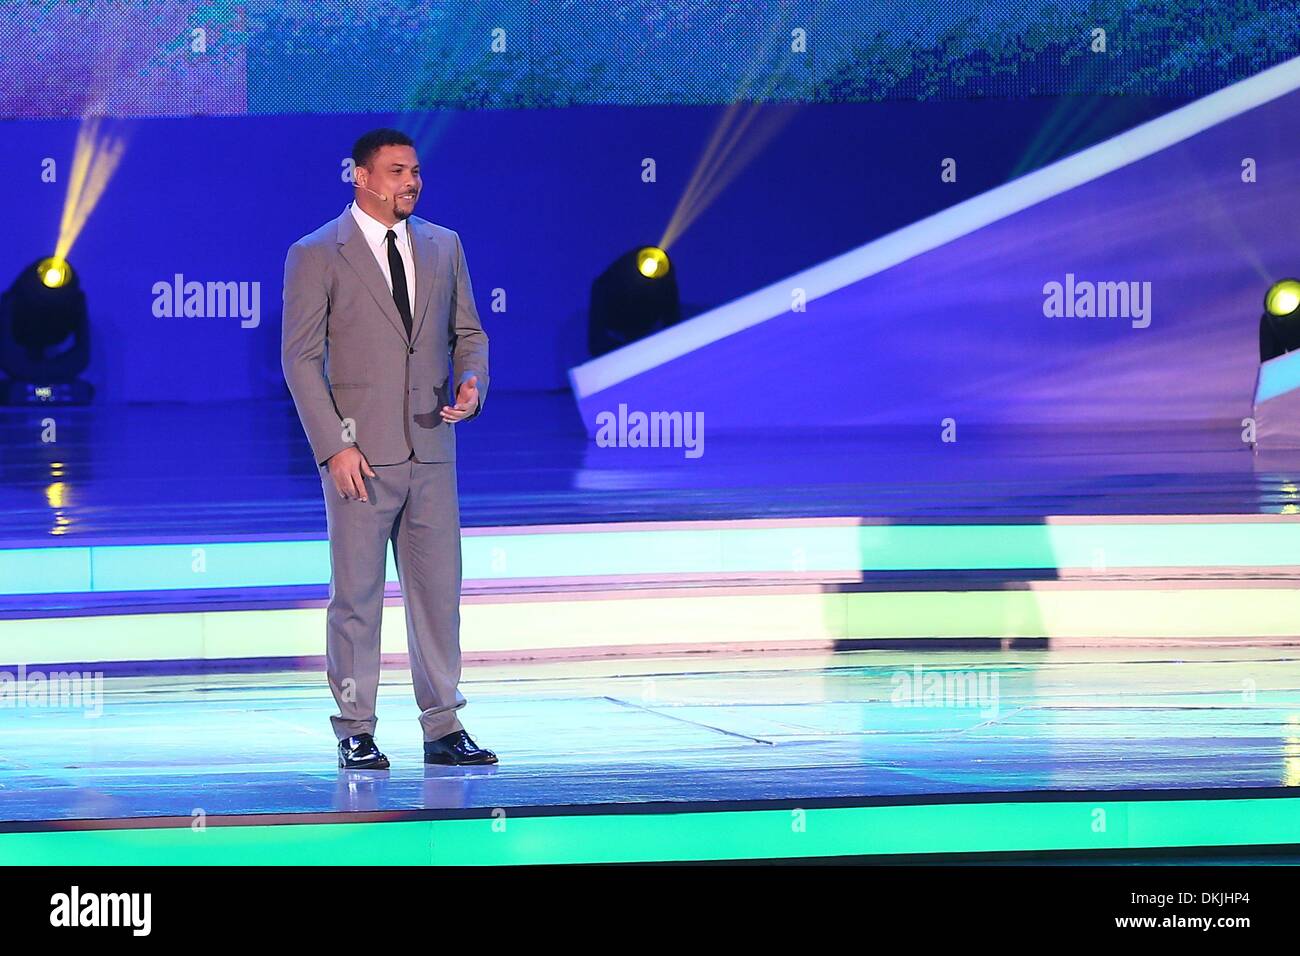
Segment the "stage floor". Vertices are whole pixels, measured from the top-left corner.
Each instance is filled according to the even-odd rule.
[[[699,460],[672,449],[597,448],[580,429],[570,396],[494,394],[483,417],[460,431],[466,728],[502,761],[488,768],[425,767],[408,673],[386,669],[376,738],[394,764],[387,772],[340,773],[328,719],[334,708],[320,669],[329,568],[321,485],[290,404],[57,409],[58,442],[40,442],[42,410],[0,410],[0,691],[10,690],[0,723],[0,863],[505,863],[759,859],[966,859],[983,854],[1157,853],[1170,850],[1294,851],[1300,844],[1300,630],[1300,453],[1251,454],[1234,425],[1095,431],[964,428],[956,445],[897,428],[709,437]],[[90,671],[91,702],[41,701],[41,671]],[[405,650],[401,599],[391,572],[382,649]]]
[[[957,442],[944,444],[935,429],[865,428],[706,436],[702,457],[687,460],[680,449],[601,448],[587,438],[568,393],[493,393],[482,416],[458,431],[460,499],[464,527],[600,522],[842,516],[979,520],[1071,515],[1284,514],[1300,510],[1300,452],[1274,452],[1258,457],[1240,442],[1240,423],[1097,429],[963,427]],[[141,405],[0,411],[0,544],[9,547],[66,544],[324,535],[325,517],[319,477],[291,402],[268,401],[206,405]],[[58,441],[43,443],[43,420],[54,411]]]
[[[636,818],[654,814],[777,812],[788,823],[792,811],[909,808],[910,822],[848,828],[843,854],[1154,847],[1300,844],[1300,816],[1291,800],[1300,781],[1300,661],[1285,653],[1251,648],[1187,649],[1174,653],[1133,650],[701,655],[471,666],[465,672],[463,722],[480,744],[498,752],[500,764],[477,769],[424,766],[409,679],[402,668],[385,669],[376,738],[393,763],[389,771],[347,772],[337,769],[328,716],[334,710],[322,674],[307,671],[104,679],[97,705],[1,708],[0,859],[35,853],[42,834],[66,841],[74,831],[121,841],[130,833],[186,835],[200,818],[210,831],[244,823],[271,830],[292,824],[471,823],[511,817],[624,822],[603,835],[639,859]],[[661,852],[699,859],[783,855],[773,844],[758,852],[734,834],[709,846],[664,846]],[[585,858],[578,845],[554,833],[529,858]],[[1136,826],[1136,808],[1193,815],[1181,825]],[[1264,841],[1249,816],[1282,812],[1299,822],[1287,829],[1271,818]],[[983,826],[983,837],[940,837],[940,830]],[[1030,824],[1033,812],[1068,814],[1041,827]],[[489,828],[480,831],[488,857],[501,850]],[[1097,808],[1115,814],[1108,828],[1095,832]],[[480,853],[461,839],[458,854]]]

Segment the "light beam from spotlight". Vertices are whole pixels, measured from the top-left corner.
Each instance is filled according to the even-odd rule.
[[[729,104],[694,169],[691,178],[676,205],[658,245],[661,249],[668,249],[793,116],[798,104],[764,104],[782,73],[783,58],[789,51],[782,22],[777,21],[765,38],[738,90],[734,102]],[[775,57],[769,68],[765,88],[756,94],[751,93],[751,84],[762,65],[766,54],[764,47],[775,41]],[[746,138],[746,132],[763,110],[770,115]]]
[[[124,138],[100,136],[101,115],[90,115],[83,117],[74,149],[73,161],[56,244],[52,259],[65,263],[76,240],[121,160],[125,147]]]

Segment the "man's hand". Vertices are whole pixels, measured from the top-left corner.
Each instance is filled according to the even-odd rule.
[[[334,454],[327,462],[331,476],[341,497],[368,501],[367,493],[364,484],[363,475],[373,478],[375,474],[362,453],[353,445]]]
[[[443,406],[440,413],[443,421],[452,424],[460,421],[467,417],[477,407],[479,399],[476,375],[471,374],[460,386],[457,394],[455,406]]]

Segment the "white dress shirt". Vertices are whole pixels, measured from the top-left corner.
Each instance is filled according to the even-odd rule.
[[[389,228],[362,210],[354,201],[351,205],[351,212],[378,264],[391,293],[392,283],[389,266],[387,234]],[[401,220],[391,227],[396,236],[396,243],[404,264],[408,297],[413,318],[416,314],[414,257],[406,220]]]

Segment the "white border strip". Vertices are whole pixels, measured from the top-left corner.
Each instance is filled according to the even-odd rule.
[[[569,370],[570,384],[579,400],[730,335],[789,312],[791,287],[804,288],[808,302],[919,255],[1010,215],[1146,157],[1238,115],[1300,88],[1300,60],[1299,56],[1047,166],[686,321]]]

